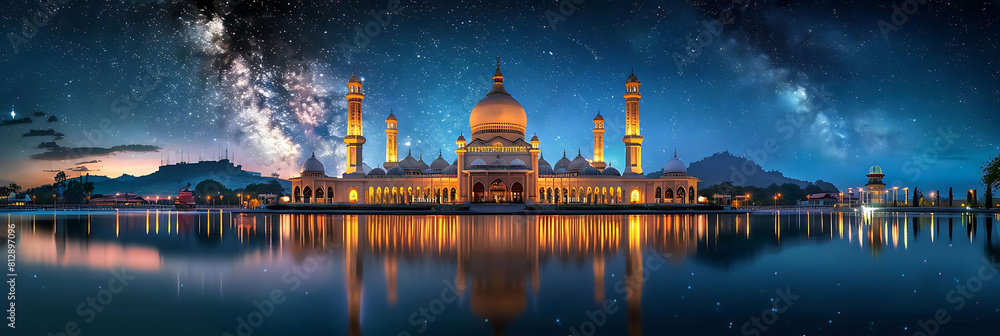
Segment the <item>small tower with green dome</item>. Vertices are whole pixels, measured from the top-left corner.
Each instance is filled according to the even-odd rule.
[[[868,203],[877,204],[883,203],[885,193],[884,189],[885,185],[883,182],[884,175],[880,166],[878,166],[877,163],[869,169],[869,173],[866,175],[868,178],[868,182],[865,186],[869,191],[870,197]]]

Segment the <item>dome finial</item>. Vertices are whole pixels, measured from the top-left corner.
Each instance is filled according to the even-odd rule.
[[[314,150],[311,154],[311,157],[314,158],[315,158],[315,154]]]
[[[500,56],[497,56],[496,59],[497,68],[499,69],[500,67]]]
[[[674,158],[677,158],[677,151],[675,148],[674,153]]]

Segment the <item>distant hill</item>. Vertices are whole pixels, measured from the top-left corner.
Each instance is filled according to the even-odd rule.
[[[792,183],[804,188],[811,182],[787,177],[782,173],[775,170],[767,171],[752,161],[742,157],[737,157],[727,151],[714,154],[701,160],[693,162],[689,165],[688,174],[698,178],[702,181],[699,185],[704,186],[711,186],[727,181],[739,186],[753,186],[765,188],[773,184],[781,185],[787,183]],[[820,180],[816,180],[813,184],[827,192],[838,192],[839,190],[831,183]],[[743,175],[744,171],[753,173]]]
[[[233,165],[227,158],[217,161],[202,161],[195,163],[184,163],[162,166],[154,173],[143,176],[134,176],[126,174],[116,178],[109,178],[102,176],[90,176],[89,181],[94,182],[94,194],[104,194],[120,192],[127,192],[145,196],[150,195],[176,195],[179,189],[189,183],[193,187],[201,181],[208,179],[216,180],[231,189],[242,188],[249,184],[269,182],[275,178],[269,177],[262,177],[260,173],[250,172],[242,170],[242,166]],[[291,189],[291,181],[278,180],[286,192]]]

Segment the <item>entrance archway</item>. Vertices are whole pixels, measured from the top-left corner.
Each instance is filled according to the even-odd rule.
[[[473,202],[476,203],[481,203],[485,201],[485,186],[480,182],[476,182],[473,187]]]
[[[511,202],[518,203],[523,203],[523,186],[518,182],[514,182],[511,187]]]
[[[490,190],[490,198],[491,202],[499,203],[502,202],[507,202],[509,198],[507,186],[503,180],[497,179],[490,183],[489,192]]]

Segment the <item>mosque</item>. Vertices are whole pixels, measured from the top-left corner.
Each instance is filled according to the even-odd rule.
[[[640,132],[639,108],[641,96],[639,89],[641,83],[633,72],[626,80],[624,93],[626,122],[623,141],[626,158],[621,171],[604,161],[604,118],[598,113],[593,120],[593,157],[587,159],[579,152],[572,160],[564,153],[553,165],[544,159],[537,134],[526,141],[527,117],[524,107],[505,89],[498,56],[492,89],[475,106],[469,115],[470,135],[468,140],[461,134],[456,140],[456,160],[450,163],[440,154],[429,164],[408,152],[405,158],[397,160],[397,119],[391,112],[385,121],[386,151],[382,167],[371,168],[362,161],[364,144],[362,103],[365,97],[361,80],[355,75],[348,80],[348,129],[344,140],[347,146],[347,160],[343,177],[327,176],[323,165],[314,155],[304,162],[300,176],[292,178],[292,203],[351,203],[376,204],[457,203],[596,204],[645,203],[696,203],[698,178],[688,176],[686,166],[676,155],[661,169],[644,175],[642,165],[643,137]]]

